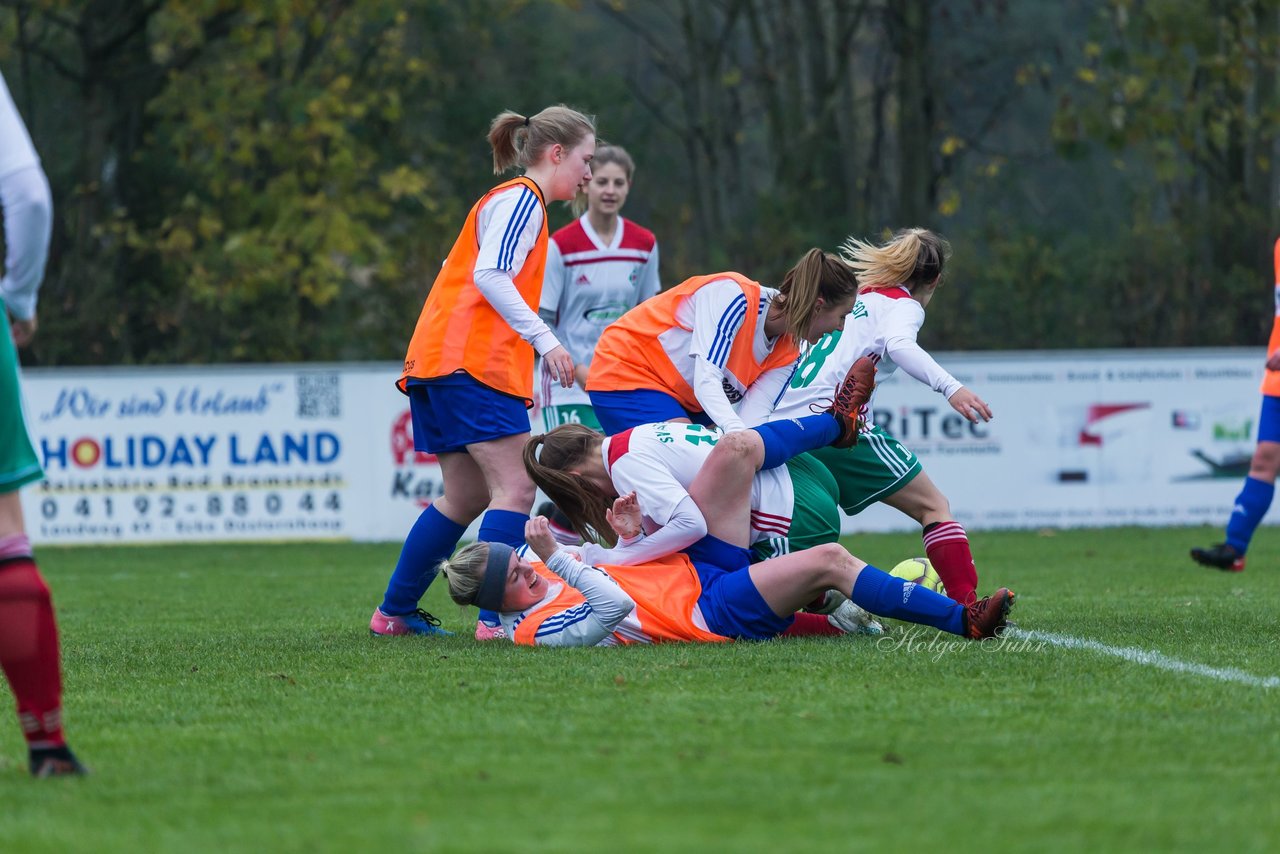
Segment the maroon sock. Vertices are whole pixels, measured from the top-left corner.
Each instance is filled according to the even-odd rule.
[[[842,630],[831,624],[825,615],[800,612],[794,615],[794,623],[779,637],[832,636],[836,636],[845,634]]]
[[[941,579],[949,597],[962,604],[968,604],[976,599],[977,574],[966,532],[958,522],[948,521],[929,525],[924,530],[922,538],[928,558]]]
[[[61,722],[61,682],[58,637],[49,589],[30,556],[0,561],[0,663],[17,700],[18,716],[30,748],[56,747],[65,744]]]

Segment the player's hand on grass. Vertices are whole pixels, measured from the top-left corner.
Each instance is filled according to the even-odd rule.
[[[980,420],[989,422],[993,417],[993,412],[987,403],[966,387],[962,387],[949,397],[949,404],[960,414],[972,423],[976,423]]]
[[[537,516],[530,519],[525,526],[525,540],[537,555],[545,564],[557,550],[559,545],[551,533],[548,519],[543,516]]]
[[[553,378],[559,382],[562,387],[569,388],[574,384],[575,376],[573,359],[563,345],[560,345],[543,355],[544,364]]]
[[[618,497],[614,502],[612,508],[606,509],[606,519],[617,534],[624,539],[629,539],[639,535],[642,530],[642,516],[636,493],[632,491],[625,496]]]

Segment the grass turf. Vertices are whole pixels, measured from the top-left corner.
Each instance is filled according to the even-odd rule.
[[[365,627],[398,551],[398,545],[306,544],[42,550],[40,558],[55,593],[63,633],[68,733],[93,774],[84,780],[30,781],[16,721],[0,727],[0,851],[658,850],[1083,849],[1268,850],[1280,834],[1280,816],[1274,808],[1280,689],[1233,684],[1074,649],[926,643],[947,638],[928,630],[903,643],[848,638],[731,645],[534,651],[472,641],[469,622],[434,585],[426,604],[458,638],[371,639]],[[1004,583],[1020,593],[1013,615],[1022,628],[1070,635],[1266,677],[1280,674],[1274,603],[1280,600],[1280,541],[1264,529],[1243,576],[1197,568],[1186,558],[1186,547],[1214,539],[1209,528],[974,533],[983,591]],[[914,535],[875,535],[849,541],[856,554],[887,567],[922,550]]]

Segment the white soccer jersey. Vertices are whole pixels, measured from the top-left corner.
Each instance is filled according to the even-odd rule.
[[[602,453],[606,469],[619,496],[635,491],[644,519],[644,531],[649,535],[669,522],[678,504],[688,496],[688,489],[720,437],[720,432],[699,425],[680,423],[644,424],[608,438],[603,442]],[[789,531],[794,505],[794,490],[787,467],[780,466],[758,472],[753,480],[751,501],[752,543],[773,536],[785,535]]]
[[[39,159],[26,127],[21,118],[2,74],[0,74],[0,177],[39,164]]]
[[[543,314],[554,313],[556,320],[552,327],[557,339],[564,345],[577,365],[589,365],[603,329],[636,305],[660,291],[658,246],[651,232],[621,217],[611,241],[606,244],[590,224],[587,213],[580,218],[552,235],[549,242],[540,309]],[[577,383],[566,389],[553,379],[540,359],[535,373],[542,407],[590,403],[587,394]]]
[[[828,405],[854,362],[863,355],[877,359],[876,378],[879,384],[899,367],[893,357],[896,353],[910,375],[948,397],[962,386],[923,351],[915,341],[925,318],[924,308],[909,293],[905,286],[863,293],[846,319],[844,330],[827,334],[809,349],[769,420],[801,417],[813,413],[812,404]]]

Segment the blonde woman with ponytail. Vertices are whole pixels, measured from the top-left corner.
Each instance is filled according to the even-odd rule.
[[[520,542],[536,492],[521,466],[521,452],[529,431],[528,407],[532,405],[534,353],[540,354],[557,381],[567,387],[574,382],[573,358],[537,313],[548,244],[546,205],[553,201],[570,201],[589,181],[596,142],[594,120],[561,104],[528,116],[505,110],[491,121],[489,132],[495,175],[519,166],[524,173],[498,184],[474,204],[427,297],[410,342],[397,388],[409,398],[415,450],[438,455],[445,493],[425,509],[409,533],[383,599],[369,622],[373,635],[448,634],[418,605],[441,561],[451,555],[467,525],[482,515],[480,536],[498,542]],[[498,630],[495,616],[486,622],[483,613],[476,638],[491,639]]]
[[[973,424],[989,421],[994,415],[987,403],[947,372],[916,342],[917,335],[925,319],[925,310],[940,286],[951,247],[942,237],[922,227],[897,231],[888,242],[877,244],[851,238],[841,247],[841,256],[858,277],[860,296],[842,330],[826,335],[807,353],[771,418],[783,419],[809,412],[809,405],[826,398],[854,361],[866,356],[876,361],[876,381],[882,381],[898,367],[944,396],[953,409]],[[965,529],[951,516],[949,502],[923,470],[918,458],[884,429],[873,424],[867,404],[860,441],[848,449],[821,448],[812,454],[836,477],[842,509],[851,516],[879,501],[908,514],[922,526],[925,551],[952,599],[965,604],[976,599],[977,575]]]
[[[605,433],[613,434],[640,424],[663,422],[714,424],[728,434],[765,420],[795,369],[802,343],[813,343],[826,333],[841,328],[856,297],[858,282],[852,270],[838,257],[812,248],[786,275],[778,289],[768,288],[733,271],[695,277],[638,305],[604,330],[597,345],[585,385],[598,420]]]

